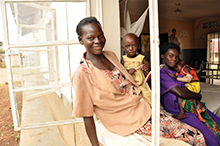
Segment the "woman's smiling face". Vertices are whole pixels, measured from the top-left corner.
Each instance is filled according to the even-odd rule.
[[[85,46],[86,50],[90,53],[94,55],[100,55],[105,44],[106,40],[104,36],[103,32],[99,24],[95,23],[89,23],[91,24],[87,24],[83,26],[82,27],[82,36],[79,36],[79,42]]]
[[[171,48],[166,52],[164,52],[166,53],[161,55],[163,56],[161,56],[163,60],[165,65],[169,68],[173,68],[177,63],[179,60],[179,51],[178,53],[177,49],[173,49]]]

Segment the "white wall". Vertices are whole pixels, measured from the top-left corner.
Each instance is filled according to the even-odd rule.
[[[105,33],[106,39],[107,40],[106,43],[105,50],[110,50],[116,53],[117,56],[120,61],[121,57],[121,52],[120,35],[120,22],[119,5],[119,1],[117,0],[103,0],[103,29]]]
[[[102,24],[105,37],[106,37],[106,41],[105,50],[110,50],[114,52],[117,56],[120,61],[121,55],[120,34],[120,24],[119,1],[117,0],[91,0],[91,15],[97,17],[97,18]],[[100,5],[102,6],[100,10]],[[99,14],[100,13],[102,14]]]

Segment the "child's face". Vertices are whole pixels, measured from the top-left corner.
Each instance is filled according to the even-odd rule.
[[[132,57],[135,56],[137,51],[139,47],[139,45],[137,41],[137,37],[134,35],[128,35],[124,37],[122,41],[123,46],[122,44],[124,50],[125,50],[128,56],[128,57]]]
[[[183,66],[183,62],[181,61],[180,60],[174,68],[176,71],[180,73]]]
[[[84,45],[88,53],[95,55],[100,55],[105,44],[106,40],[102,30],[100,26],[96,23],[91,23],[89,24],[83,25],[81,28],[82,32],[82,36],[79,36],[78,38],[80,43]]]
[[[182,67],[179,63],[174,67],[174,68],[179,74],[180,72],[182,68]]]

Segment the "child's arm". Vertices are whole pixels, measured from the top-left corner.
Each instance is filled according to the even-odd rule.
[[[142,69],[145,75],[146,76],[149,72],[151,68],[150,64],[146,59],[146,58],[143,59],[144,67],[143,65]]]
[[[91,117],[83,117],[85,127],[86,131],[87,134],[89,138],[92,145],[93,146],[99,146],[99,143],[97,138],[95,125],[94,121],[93,116]]]
[[[194,76],[188,75],[181,77],[177,77],[176,80],[186,83],[192,82],[191,81],[193,77]]]

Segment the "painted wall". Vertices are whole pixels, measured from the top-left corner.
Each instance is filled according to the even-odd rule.
[[[103,29],[106,37],[106,41],[105,50],[110,50],[116,53],[117,56],[120,61],[121,56],[121,52],[120,37],[120,25],[119,8],[119,4],[118,0],[103,0],[103,11],[102,9],[103,15]]]
[[[193,32],[194,33],[193,29],[194,23],[190,21],[188,21],[174,20],[161,18],[159,21],[160,33],[168,33],[169,37],[172,33],[172,29],[175,28],[176,30],[176,37],[177,37],[180,44],[181,49],[189,49],[193,48],[193,42],[190,40],[192,40],[194,36]],[[187,35],[182,35],[182,34],[186,34]]]
[[[216,27],[212,27],[209,25],[211,27],[205,28],[203,28],[203,25],[207,24],[209,22],[213,22],[218,20],[220,23],[219,17],[208,17],[210,18],[206,18],[200,19],[195,21],[194,26],[194,41],[193,39],[194,44],[194,48],[207,48],[207,35],[210,33],[218,32],[219,31],[219,27],[215,26]]]

